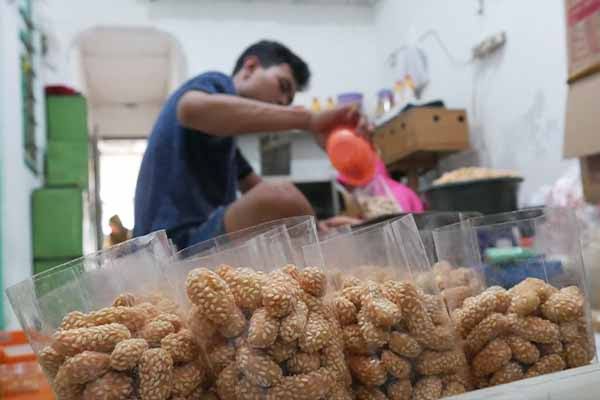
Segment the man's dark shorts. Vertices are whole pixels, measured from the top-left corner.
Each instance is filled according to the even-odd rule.
[[[170,233],[170,237],[179,250],[183,249],[198,243],[208,240],[226,233],[224,219],[226,210],[226,207],[220,207],[211,213],[207,220],[203,224],[187,226],[176,230]]]

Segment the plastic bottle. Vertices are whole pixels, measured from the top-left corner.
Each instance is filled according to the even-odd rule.
[[[335,103],[332,97],[328,97],[327,99],[326,108],[327,110],[331,110],[335,108]]]
[[[311,111],[315,113],[317,113],[321,111],[321,105],[319,99],[316,97],[314,97],[311,104]]]
[[[349,183],[354,186],[362,186],[368,183],[374,178],[376,170],[376,161],[377,157],[373,148],[369,142],[358,134],[354,129],[346,127],[338,127],[331,132],[326,144],[326,150],[332,164],[345,179]]]

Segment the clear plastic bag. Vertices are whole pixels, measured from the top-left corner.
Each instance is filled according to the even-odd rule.
[[[423,273],[418,278],[420,287],[434,288],[440,291],[451,289],[443,293],[448,297],[447,301],[452,301],[451,294],[456,293],[460,297],[466,295],[473,295],[479,293],[482,289],[481,277],[471,269],[461,268],[452,268],[450,264],[445,260],[440,260],[436,251],[433,234],[434,230],[449,226],[454,225],[475,216],[482,216],[478,213],[442,212],[435,212],[416,215],[415,220],[428,258],[432,266],[429,273]],[[457,253],[451,254],[460,260],[466,257],[460,252],[463,251],[462,247]],[[462,289],[452,289],[458,287],[465,287],[469,289],[468,293]],[[455,266],[461,263],[455,262]],[[460,241],[460,237],[456,239]]]
[[[344,386],[346,374],[343,349],[335,320],[329,312],[325,300],[327,281],[323,269],[315,223],[311,217],[287,225],[274,223],[271,228],[255,236],[244,235],[245,241],[222,237],[216,242],[227,243],[226,248],[192,260],[195,265],[187,274],[186,295],[191,307],[187,322],[199,344],[205,350],[208,376],[204,384],[208,391],[215,393],[222,399],[251,398],[288,399],[320,399]]]
[[[449,288],[442,291],[452,314],[458,332],[465,341],[465,350],[473,375],[479,379],[479,387],[486,387],[582,366],[595,361],[596,353],[590,322],[589,300],[585,272],[582,260],[579,231],[574,213],[567,209],[556,208],[552,209],[533,209],[472,219],[434,231],[434,240],[439,259],[445,262],[450,271],[471,271],[484,286],[476,294],[465,284],[454,287],[443,282]]]
[[[173,361],[166,350],[160,350],[161,340],[171,334],[176,335],[184,323],[174,297],[175,292],[164,274],[165,268],[172,260],[173,252],[165,233],[161,231],[147,236],[134,239],[97,253],[70,262],[34,276],[7,289],[8,297],[35,353],[58,399],[96,398],[99,391],[112,389],[114,384],[125,397],[139,392],[143,397],[166,386],[167,374],[173,371]],[[162,363],[164,370],[154,370],[155,362]],[[133,369],[138,367],[135,383]]]
[[[351,372],[353,393],[359,398],[409,398],[412,391],[414,398],[438,398],[444,395],[462,393],[471,388],[466,361],[447,311],[435,287],[424,290],[417,285],[418,278],[421,274],[430,272],[430,266],[413,217],[409,215],[392,221],[370,226],[347,235],[340,235],[321,244],[323,259],[332,278],[332,289],[328,295],[332,310],[341,326],[348,366]]]

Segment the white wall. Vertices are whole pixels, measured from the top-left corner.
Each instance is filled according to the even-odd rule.
[[[435,29],[455,58],[464,61],[469,59],[471,49],[478,40],[489,34],[502,30],[506,30],[508,41],[504,49],[487,60],[466,65],[459,65],[451,61],[436,42],[430,38],[419,44],[426,52],[429,61],[431,83],[424,95],[424,100],[443,99],[449,107],[468,108],[473,146],[478,149],[484,165],[517,170],[526,178],[521,194],[521,202],[525,201],[539,186],[553,182],[571,164],[562,160],[562,148],[566,92],[566,54],[563,0],[484,0],[484,15],[477,15],[479,0],[434,1],[424,0],[417,2],[383,0],[376,10],[378,60],[384,60],[393,49],[412,41],[428,30]],[[388,69],[379,63],[380,86],[389,86],[394,81]]]
[[[317,96],[324,102],[326,98],[347,91],[360,91],[366,94],[366,110],[374,109],[378,73],[376,58],[374,8],[359,6],[328,6],[287,2],[280,3],[255,1],[246,3],[225,1],[163,0],[152,3],[142,0],[106,0],[102,1],[48,0],[43,11],[42,26],[50,35],[49,69],[47,73],[49,83],[69,83],[79,87],[76,62],[75,39],[79,33],[94,26],[105,25],[151,26],[172,34],[180,43],[187,58],[187,70],[190,76],[209,70],[231,71],[240,52],[253,42],[264,38],[282,41],[307,61],[312,71],[311,85],[307,92],[296,95],[296,104],[309,106],[313,96]],[[319,179],[331,177],[334,173],[323,151],[315,146],[309,146],[309,154],[293,163],[292,172],[294,179]],[[240,147],[254,165],[258,166],[257,150],[258,140],[256,136],[240,141]],[[295,140],[294,154],[308,146]]]
[[[2,174],[0,193],[2,197],[0,214],[2,234],[2,265],[4,306],[9,330],[18,326],[4,293],[4,288],[18,282],[31,274],[32,268],[30,195],[32,190],[41,184],[41,179],[33,174],[25,164],[22,126],[20,65],[19,60],[21,45],[18,38],[19,28],[19,21],[16,2],[0,1],[0,86],[2,90],[0,102],[0,170]],[[43,153],[44,143],[44,103],[39,83],[36,88],[37,106],[36,112],[38,121],[37,140],[39,151]]]
[[[83,30],[98,25],[139,25],[156,27],[170,33],[179,40],[187,57],[189,75],[209,70],[231,71],[240,52],[251,43],[263,38],[279,40],[290,47],[308,61],[313,73],[311,89],[305,94],[298,96],[298,103],[308,105],[311,96],[334,96],[343,91],[358,90],[374,96],[377,79],[374,13],[372,8],[357,6],[331,6],[300,4],[289,2],[240,2],[195,0],[161,0],[151,3],[145,0],[112,0],[94,1],[68,0],[47,0],[43,25],[51,35],[51,44],[54,50],[51,63],[56,70],[49,79],[56,82],[73,82],[68,57],[73,55],[72,46],[76,35]]]

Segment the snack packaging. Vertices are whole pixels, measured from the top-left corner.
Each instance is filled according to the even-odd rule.
[[[420,288],[418,277],[431,269],[412,214],[392,221],[366,227],[346,235],[340,235],[321,243],[321,251],[333,288],[327,296],[336,317],[341,327],[347,363],[351,374],[352,392],[357,398],[423,399],[443,397],[466,392],[472,385],[465,357],[444,304],[436,288]]]
[[[579,230],[572,210],[557,208],[528,210],[475,218],[435,230],[433,235],[439,260],[444,264],[447,274],[439,277],[438,285],[450,311],[458,333],[465,344],[464,348],[472,374],[478,379],[478,388],[489,387],[595,363],[596,353],[591,325],[588,292],[581,252]]]
[[[216,394],[219,399],[320,399],[346,389],[348,380],[341,338],[336,320],[330,312],[325,301],[328,288],[314,220],[309,217],[286,224],[280,220],[253,237],[250,233],[216,238],[217,250],[198,257],[180,260],[185,263],[177,266],[188,270],[185,288],[189,308],[187,323],[202,354],[207,373],[202,385],[206,393]]]
[[[165,268],[172,260],[173,252],[165,233],[163,231],[128,241],[113,247],[54,268],[34,276],[7,289],[8,297],[28,339],[58,399],[127,398],[137,395],[143,398],[161,398],[166,391],[175,368],[171,355],[162,346],[162,341],[173,335],[179,335],[183,328],[184,322],[174,295],[175,291],[164,275]]]

